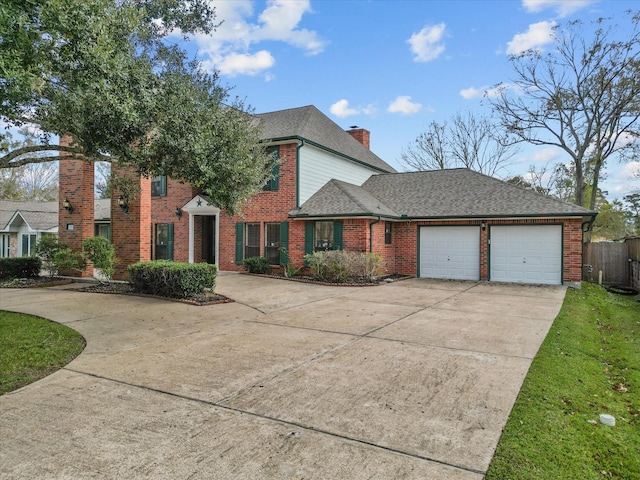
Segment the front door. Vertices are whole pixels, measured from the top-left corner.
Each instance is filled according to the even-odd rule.
[[[215,228],[216,222],[215,223],[216,217],[212,215],[202,216],[202,258],[204,262],[211,264],[215,264],[216,260],[215,256],[216,234]]]

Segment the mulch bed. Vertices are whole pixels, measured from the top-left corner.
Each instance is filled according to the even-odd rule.
[[[34,278],[24,278],[0,281],[0,288],[42,288],[65,285],[73,283],[72,279],[56,277],[36,277]]]
[[[361,287],[376,286],[387,283],[390,283],[415,277],[407,275],[389,275],[381,278],[377,281],[372,282],[362,281],[332,282],[317,280],[319,279],[309,276],[301,275],[297,275],[293,277],[288,277],[283,274],[276,273],[266,274],[258,274],[246,272],[239,272],[243,274],[258,276],[290,281],[328,286],[345,287]]]
[[[197,306],[206,306],[234,302],[234,300],[222,295],[210,292],[206,292],[201,295],[185,298],[174,298],[163,296],[138,293],[127,283],[113,282],[115,283],[92,285],[81,289],[78,291],[93,293],[112,294],[129,295],[167,300]]]

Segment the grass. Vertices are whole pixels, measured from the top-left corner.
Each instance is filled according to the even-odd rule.
[[[10,392],[44,377],[66,365],[85,348],[85,340],[79,333],[67,327],[36,316],[0,311],[0,395]]]
[[[600,479],[605,478],[640,479],[640,304],[635,298],[612,294],[595,285],[583,283],[582,289],[568,291],[562,308],[532,364],[504,431],[486,479]],[[599,414],[612,414],[616,420],[614,428],[599,423]]]

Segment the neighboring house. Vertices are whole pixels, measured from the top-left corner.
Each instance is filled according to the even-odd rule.
[[[58,229],[58,209],[57,202],[24,202],[0,200],[0,257],[17,257],[34,255],[36,243],[44,235],[57,235]]]
[[[42,237],[48,235],[58,235],[59,225],[59,207],[58,202],[32,202],[0,200],[0,257],[16,257],[27,256],[35,254],[35,246]],[[110,211],[109,199],[105,200],[95,200],[96,209],[95,230],[95,235],[101,235],[109,238],[110,226]]]
[[[338,249],[381,254],[388,272],[422,277],[555,284],[577,284],[581,279],[583,225],[594,219],[596,213],[465,169],[399,173],[369,150],[369,131],[357,128],[345,131],[314,107],[309,106],[256,115],[262,123],[264,140],[278,162],[274,168],[275,178],[246,203],[240,214],[231,217],[186,183],[164,177],[140,179],[141,193],[138,199],[119,206],[115,197],[111,204],[111,236],[122,267],[139,260],[160,259],[215,263],[223,270],[241,270],[243,258],[265,255],[276,266],[290,261],[299,268],[304,264],[304,254],[319,250]],[[92,191],[92,171],[84,162],[61,161],[60,194]],[[81,205],[82,216],[66,215],[60,221],[62,234],[79,243],[79,228],[68,230],[71,219],[83,226],[83,235],[89,235],[88,218],[93,219],[92,204],[82,205],[83,195],[74,195],[72,201]]]

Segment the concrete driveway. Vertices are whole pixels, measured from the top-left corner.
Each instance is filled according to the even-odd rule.
[[[0,308],[39,315],[75,328],[88,339],[85,351],[65,368],[32,385],[0,397],[0,477],[5,479],[146,478],[258,479],[285,478],[308,479],[421,478],[482,479],[529,365],[559,310],[566,288],[411,279],[375,287],[327,287],[235,274],[221,274],[216,291],[235,299],[236,303],[199,307],[155,299],[83,293],[65,289],[0,290]]]

